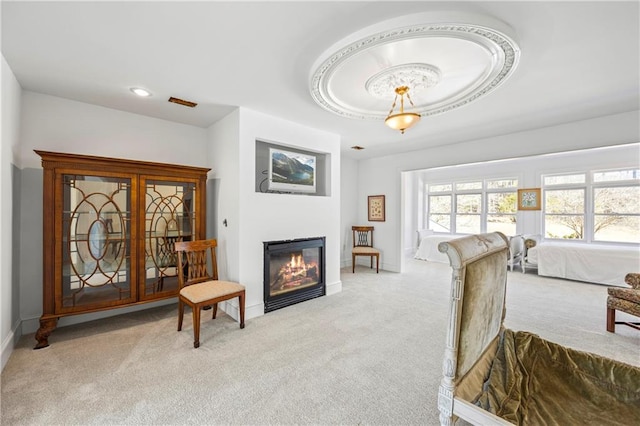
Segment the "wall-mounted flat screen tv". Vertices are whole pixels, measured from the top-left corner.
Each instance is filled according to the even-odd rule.
[[[313,155],[287,151],[276,148],[269,148],[268,191],[303,193],[316,193],[316,168],[317,158]]]

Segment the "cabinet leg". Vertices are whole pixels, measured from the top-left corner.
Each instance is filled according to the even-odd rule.
[[[34,349],[40,349],[49,346],[48,339],[49,335],[54,331],[57,325],[58,318],[40,318],[40,326],[35,335],[35,338],[38,342]]]

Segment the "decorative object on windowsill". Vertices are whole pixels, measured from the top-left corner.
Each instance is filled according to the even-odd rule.
[[[385,222],[385,195],[375,195],[373,196],[368,196],[368,221],[378,221]]]
[[[526,189],[518,189],[518,210],[541,210],[541,192],[540,188],[530,188]]]
[[[412,127],[419,122],[421,117],[420,114],[408,112],[404,112],[404,96],[406,95],[412,107],[416,108],[409,94],[409,88],[406,86],[400,86],[395,89],[396,95],[389,114],[385,120],[385,124],[395,130],[399,130],[403,135],[405,130]],[[399,113],[393,115],[393,112],[397,102],[398,96],[400,96],[400,108]]]

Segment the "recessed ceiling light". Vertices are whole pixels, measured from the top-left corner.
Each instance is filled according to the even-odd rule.
[[[151,93],[148,91],[142,88],[139,88],[135,87],[130,89],[133,93],[139,96],[143,97],[147,97],[151,96]]]

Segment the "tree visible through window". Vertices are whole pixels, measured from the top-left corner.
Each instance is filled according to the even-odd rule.
[[[566,189],[561,190],[547,190],[544,192],[545,206],[545,224],[546,236],[550,238],[577,239],[584,239],[585,207],[585,189],[579,189],[572,190]]]
[[[594,188],[594,240],[601,241],[640,242],[640,186]]]
[[[428,228],[437,232],[460,233],[475,233],[501,231],[506,235],[516,235],[516,221],[517,179],[510,178],[508,179],[497,179],[482,181],[470,181],[431,185],[427,185],[427,208]]]
[[[590,241],[640,243],[640,170],[630,169],[627,170],[613,170],[565,175],[544,176],[544,216],[545,234],[546,238],[574,239]]]

